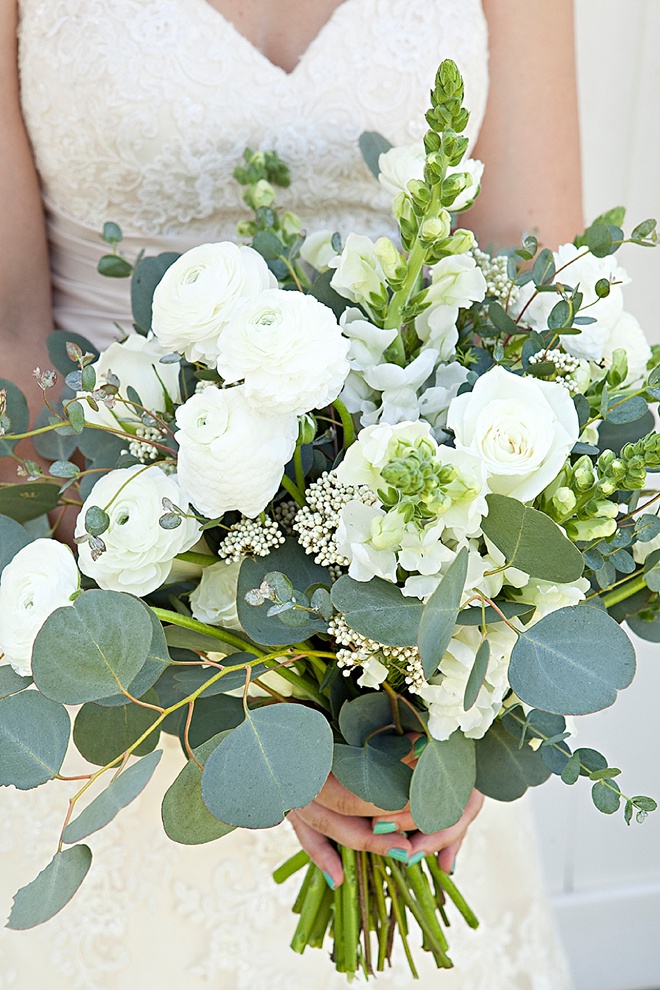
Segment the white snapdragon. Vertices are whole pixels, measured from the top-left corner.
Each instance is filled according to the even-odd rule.
[[[293,414],[276,414],[254,409],[246,400],[242,386],[223,389],[209,388],[193,396],[177,410],[176,421],[179,428],[175,436],[179,445],[178,474],[180,483],[192,503],[205,515],[214,519],[235,508],[251,519],[260,513],[277,492],[285,466],[293,454],[298,434],[297,417]]]
[[[498,366],[479,377],[472,392],[462,394],[453,399],[448,412],[447,425],[455,432],[457,449],[467,450],[482,458],[486,468],[491,491],[526,501],[533,499],[557,476],[579,435],[578,417],[569,393],[561,384],[517,376]]]
[[[116,429],[119,422],[141,422],[141,413],[119,399],[127,399],[127,387],[131,387],[137,392],[141,405],[149,412],[163,413],[168,405],[180,402],[179,373],[179,364],[161,364],[160,359],[168,354],[156,337],[145,337],[138,334],[132,334],[123,341],[112,343],[92,366],[96,374],[96,388],[100,387],[107,382],[111,375],[119,379],[119,392],[110,409],[102,400],[97,401],[98,409],[94,411],[84,399],[89,393],[83,391],[78,393],[78,398],[83,400],[82,405],[87,423]]]
[[[566,606],[575,606],[585,599],[587,593],[591,587],[588,579],[583,577],[571,583],[559,584],[532,578],[528,582],[523,589],[519,599],[520,601],[534,605],[536,609],[533,618],[534,623],[548,614]]]
[[[234,383],[244,379],[245,398],[252,406],[277,414],[299,414],[328,405],[338,396],[349,370],[347,358],[349,345],[332,311],[312,296],[278,289],[270,289],[241,307],[223,331],[217,368],[227,383]]]
[[[481,521],[488,513],[488,505],[486,499],[488,493],[487,470],[483,460],[470,451],[456,449],[443,445],[438,448],[438,458],[442,463],[454,466],[458,472],[458,478],[448,486],[447,493],[451,499],[451,505],[442,515],[443,524],[451,531],[451,535],[457,542],[481,535]]]
[[[423,343],[438,349],[441,361],[449,361],[454,355],[458,334],[456,323],[460,308],[468,308],[475,302],[482,302],[486,293],[486,281],[482,272],[471,254],[449,255],[431,268],[431,284],[428,291],[427,299],[432,304],[416,318],[415,325],[416,331]]]
[[[335,232],[326,228],[307,235],[300,249],[300,255],[302,259],[319,273],[325,272],[328,268],[330,262],[338,254],[332,244]]]
[[[424,145],[422,141],[411,144],[394,147],[379,155],[379,182],[385,191],[391,195],[393,199],[401,192],[407,192],[408,183],[413,179],[422,180],[426,158]],[[447,175],[464,172],[468,177],[468,183],[449,208],[453,212],[461,211],[471,206],[479,191],[484,165],[478,160],[467,159],[458,165],[447,168]]]
[[[185,253],[167,269],[153,295],[153,331],[163,346],[171,352],[182,352],[190,362],[199,361],[215,368],[219,352],[219,339],[226,325],[239,307],[265,290],[276,286],[277,282],[260,254],[246,246],[239,247],[229,241],[200,245]]]
[[[603,349],[602,359],[607,368],[611,363],[613,354],[616,349],[621,348],[625,350],[628,363],[628,374],[624,385],[645,381],[647,364],[652,355],[651,349],[641,326],[635,317],[631,313],[623,312],[611,330]]]
[[[336,270],[331,280],[331,285],[335,291],[352,302],[365,305],[368,309],[374,298],[382,301],[386,300],[386,281],[384,272],[375,250],[375,246],[369,237],[350,233],[341,253],[330,261],[328,267]]]
[[[20,676],[31,676],[32,648],[38,632],[49,615],[60,607],[71,605],[79,589],[80,577],[73,554],[67,546],[50,539],[38,539],[19,550],[3,571],[0,580],[0,653]]]
[[[124,591],[141,597],[159,588],[168,579],[175,556],[190,549],[199,540],[200,526],[194,518],[183,518],[179,526],[173,529],[165,529],[158,524],[163,512],[163,498],[187,512],[191,509],[176,476],[166,474],[156,465],[145,469],[139,466],[112,470],[97,481],[81,509],[75,529],[76,537],[84,537],[86,512],[93,506],[103,508],[109,518],[108,528],[100,535],[106,549],[94,560],[89,542],[83,541],[78,545],[79,565],[81,572],[94,579],[102,590]]]
[[[382,329],[369,322],[361,311],[349,306],[341,315],[340,322],[344,335],[349,341],[348,361],[350,369],[340,396],[350,413],[371,413],[376,410],[379,398],[378,392],[365,382],[365,373],[382,362],[386,350],[399,333],[396,329]]]
[[[387,667],[375,657],[370,657],[361,664],[362,672],[357,682],[359,687],[367,689],[376,689],[386,680],[388,673]]]
[[[367,582],[374,576],[396,583],[397,560],[396,553],[404,531],[403,519],[395,513],[386,513],[379,506],[367,505],[355,498],[342,507],[336,538],[338,553],[350,561],[349,574],[354,580]]]
[[[203,569],[200,583],[190,595],[190,606],[194,618],[202,622],[240,631],[241,627],[238,617],[237,606],[237,591],[238,579],[242,561],[229,562],[221,561]]]
[[[441,571],[442,565],[452,561],[455,557],[455,552],[446,546],[442,541],[442,536],[445,528],[443,520],[441,522],[422,528],[408,526],[401,539],[401,548],[398,554],[398,562],[405,570],[423,575],[437,575]]]
[[[372,425],[376,422],[384,422],[392,425],[406,421],[413,421],[419,419],[419,401],[418,392],[433,372],[438,358],[438,352],[430,348],[423,351],[406,368],[393,363],[383,363],[365,372],[364,377],[367,384],[375,390],[381,392],[380,405],[373,413],[367,413],[363,418],[363,424]]]
[[[456,362],[452,362],[448,364],[441,364],[437,369],[435,375],[435,384],[423,392],[419,399],[419,408],[420,418],[426,421],[431,425],[434,438],[441,444],[448,436],[444,429],[447,422],[447,413],[451,402],[458,393],[460,387],[467,381],[468,369]]]

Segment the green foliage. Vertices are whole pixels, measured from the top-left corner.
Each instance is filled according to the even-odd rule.
[[[380,173],[379,162],[380,155],[392,149],[392,144],[384,137],[380,133],[373,131],[364,131],[359,138],[359,147],[366,164],[376,179]]]
[[[29,884],[19,890],[15,896],[7,927],[16,930],[24,930],[32,928],[47,921],[60,911],[71,899],[81,885],[91,865],[92,853],[87,845],[78,845],[57,853],[49,865]]]
[[[484,624],[489,625],[504,621],[498,611],[491,606],[482,607],[477,604],[463,608],[458,614],[456,621],[457,625],[475,626]],[[504,601],[496,601],[497,607],[507,619],[518,617],[524,623],[528,621],[535,611],[535,606],[527,603]]]
[[[542,759],[540,753],[526,744],[521,745],[499,722],[495,722],[483,738],[476,742],[476,788],[485,795],[501,801],[512,801],[517,799],[531,786],[541,785],[551,774]]]
[[[102,699],[116,694],[120,687],[128,688],[144,665],[153,642],[153,628],[149,615],[140,601],[124,593],[91,590],[78,597],[72,605],[57,609],[49,616],[36,637],[33,652],[33,674],[38,687],[48,697],[66,704],[75,704]]]
[[[346,742],[351,746],[360,747],[379,729],[395,727],[395,716],[393,712],[393,702],[383,690],[359,694],[357,698],[343,702],[339,715],[339,728]],[[419,732],[423,724],[407,705],[397,701],[399,723],[404,730]]]
[[[235,646],[221,639],[222,630],[217,630],[220,635],[216,637],[175,625],[164,626],[165,639],[169,647],[204,653],[213,652],[220,652],[231,654],[235,650]]]
[[[25,528],[13,519],[7,516],[0,515],[0,576],[6,566],[21,549],[29,544],[33,540]]]
[[[209,697],[201,696],[195,703],[189,730],[189,743],[193,749],[201,745],[219,732],[234,729],[244,721],[244,709],[240,699],[222,694]],[[184,724],[182,721],[179,725],[179,737],[183,741]]]
[[[256,659],[255,654],[243,653],[235,653],[222,658],[221,664],[226,667],[239,667],[236,671],[231,670],[213,684],[201,695],[201,699],[232,691],[245,685],[246,671],[244,664]],[[207,667],[203,669],[196,667],[189,667],[174,671],[174,683],[180,690],[182,696],[187,696],[195,691],[217,673],[217,669]],[[265,664],[255,664],[251,669],[251,679],[253,680],[268,669]]]
[[[0,665],[0,700],[11,696],[17,694],[33,683],[32,676],[21,676],[15,672],[11,666],[7,665]]]
[[[425,675],[428,679],[435,673],[451,640],[460,606],[461,598],[466,580],[468,559],[467,551],[464,547],[459,552],[443,577],[438,587],[425,606],[419,626],[418,647]]]
[[[148,606],[144,605],[152,626],[152,639],[145,663],[135,678],[128,687],[128,692],[132,697],[140,699],[155,683],[172,661],[168,649],[163,628],[156,616]],[[121,705],[131,703],[122,693],[106,698],[98,699],[97,703],[106,706]]]
[[[324,716],[316,711],[297,704],[281,704],[261,708],[246,714],[245,721],[226,736],[207,760],[202,779],[202,791],[205,804],[215,817],[228,824],[252,828],[267,828],[279,823],[290,809],[304,806],[316,797],[330,772],[332,761],[332,732]]]
[[[593,786],[591,791],[593,803],[602,813],[608,814],[612,814],[619,810],[621,798],[620,790],[615,781],[597,781]]]
[[[534,707],[558,714],[585,714],[605,708],[614,703],[618,690],[629,686],[635,671],[635,651],[626,634],[604,609],[584,604],[559,609],[547,615],[531,628],[522,632],[512,652],[509,673],[509,684],[521,700]]]
[[[62,835],[63,843],[75,843],[109,824],[123,808],[129,804],[142,792],[149,782],[162,756],[161,750],[152,753],[125,769],[119,776],[112,780],[106,789],[100,794],[72,821],[67,825]]]
[[[26,398],[18,387],[8,380],[0,377],[0,393],[5,392],[5,398],[4,403],[0,403],[0,431],[9,434],[22,434],[28,430],[29,422],[29,412]],[[0,458],[10,455],[18,441],[13,441],[3,438],[0,434]],[[2,407],[6,403],[4,411]]]
[[[172,841],[187,845],[195,845],[210,842],[222,837],[234,830],[234,826],[226,825],[213,816],[204,803],[201,786],[202,771],[193,760],[189,760],[165,794],[162,803],[162,819],[165,832]],[[203,767],[208,757],[227,735],[229,729],[215,735],[193,750],[195,758]]]
[[[411,814],[421,832],[430,833],[450,827],[459,820],[467,804],[476,781],[475,742],[466,738],[460,731],[456,731],[445,742],[429,737],[427,744],[418,761],[413,774],[410,794]]]
[[[582,575],[583,561],[580,552],[564,535],[557,525],[544,513],[524,505],[516,499],[496,494],[487,495],[489,512],[482,522],[483,532],[505,556],[507,563],[539,579],[561,583],[573,582]]]
[[[463,705],[464,710],[468,711],[475,703],[486,676],[490,657],[490,648],[488,640],[484,640],[480,645],[475,655],[474,663],[467,681],[464,694]]]
[[[97,265],[97,270],[102,276],[114,278],[126,278],[131,276],[133,272],[133,267],[129,261],[123,257],[117,254],[107,254],[100,258]]]
[[[332,602],[336,609],[343,614],[348,625],[357,632],[377,642],[394,646],[412,646],[416,644],[424,606],[418,599],[406,597],[393,583],[377,578],[361,583],[346,575],[342,575],[333,585],[331,591]]]
[[[386,811],[401,811],[408,802],[412,770],[400,760],[410,752],[410,741],[404,737],[383,734],[373,737],[372,741],[359,746],[335,744],[332,772],[344,786],[359,797]]]
[[[159,713],[152,709],[132,704],[114,707],[105,707],[92,703],[86,703],[80,709],[75,719],[73,733],[73,741],[82,756],[89,762],[99,766],[104,766],[112,762],[120,756],[156,722]],[[136,756],[143,756],[153,751],[158,743],[159,731],[155,729],[134,751]],[[154,692],[146,696],[145,700],[152,705],[158,703]]]
[[[131,285],[131,303],[133,319],[137,330],[145,336],[152,328],[152,305],[153,295],[156,287],[169,267],[181,256],[176,252],[166,252],[153,257],[144,257],[136,266],[132,274]]]
[[[14,485],[0,489],[0,513],[20,523],[24,523],[37,518],[55,508],[59,500],[60,485],[42,481],[36,481],[28,483]]]
[[[60,770],[68,746],[70,734],[70,721],[66,708],[45,697],[37,691],[31,690],[0,699],[0,748],[2,755],[0,762],[0,786],[12,785],[22,790],[34,788],[53,778]]]

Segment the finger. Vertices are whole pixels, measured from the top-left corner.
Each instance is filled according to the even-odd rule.
[[[375,834],[385,834],[398,832],[417,831],[417,827],[409,811],[392,812],[374,817],[372,820],[372,829]]]
[[[344,877],[341,858],[326,836],[321,834],[310,826],[298,815],[295,810],[288,814],[288,819],[293,827],[301,846],[318,868],[324,873],[327,882],[329,876],[332,882],[328,884],[334,889],[342,884]]]
[[[483,796],[474,789],[461,819],[454,825],[449,828],[434,833],[426,834],[419,832],[412,836],[410,840],[413,850],[413,854],[422,852],[426,855],[439,852],[462,840],[468,827],[480,811],[484,800]]]
[[[335,776],[331,773],[327,779],[322,790],[314,801],[320,805],[341,815],[354,816],[363,816],[367,817],[380,816],[387,817],[388,812],[359,798],[340,783]]]
[[[339,843],[356,850],[370,851],[385,856],[390,855],[406,862],[412,850],[411,842],[402,835],[396,835],[395,840],[389,835],[373,835],[370,819],[357,816],[348,816],[339,814],[313,801],[296,813],[308,826]]]
[[[443,871],[451,875],[455,872],[457,856],[463,841],[462,839],[453,843],[441,851],[438,855],[438,864]]]

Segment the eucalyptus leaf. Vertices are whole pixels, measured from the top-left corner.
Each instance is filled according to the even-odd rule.
[[[93,360],[97,360],[100,355],[99,351],[87,338],[73,332],[57,330],[48,335],[46,341],[49,358],[56,370],[64,376],[79,368],[78,363],[70,358],[67,352],[67,343],[76,345],[83,354],[92,354]]]
[[[24,930],[32,928],[47,921],[60,911],[71,899],[82,883],[91,865],[92,853],[87,845],[78,845],[57,853],[51,862],[32,882],[19,890],[15,896],[7,927],[16,930]]]
[[[117,778],[113,779],[105,790],[100,794],[72,821],[67,825],[62,835],[62,841],[66,843],[75,843],[109,824],[123,808],[129,804],[142,792],[149,782],[162,756],[162,750],[157,750],[125,769]]]
[[[278,704],[247,712],[244,722],[227,735],[207,760],[202,779],[202,791],[205,804],[216,818],[228,824],[252,828],[268,828],[281,822],[289,810],[307,805],[319,793],[331,769],[333,750],[332,732],[325,717],[317,711],[295,704]]]
[[[521,700],[534,707],[558,714],[585,714],[603,709],[614,703],[618,691],[630,685],[635,671],[635,653],[632,643],[616,621],[600,608],[584,604],[558,609],[543,618],[531,628],[521,632],[512,652],[509,670],[510,686]]]
[[[0,576],[6,566],[21,549],[32,542],[32,538],[24,527],[13,519],[7,516],[0,515]]]
[[[244,686],[246,678],[246,669],[243,665],[256,659],[255,654],[243,653],[234,653],[218,661],[226,668],[238,667],[238,670],[230,670],[203,692],[199,699],[211,697],[218,694],[223,694]],[[174,683],[180,689],[182,696],[191,694],[208,681],[218,670],[214,667],[190,667],[176,670],[174,677]],[[251,679],[253,680],[268,669],[265,664],[255,664],[251,669]]]
[[[188,733],[189,744],[193,749],[201,745],[221,731],[234,729],[244,721],[244,711],[241,699],[223,694],[219,694],[207,698],[202,695],[195,703]],[[179,737],[183,744],[184,722],[179,724]]]
[[[136,266],[131,279],[131,303],[133,320],[143,333],[150,332],[152,323],[152,305],[153,295],[156,287],[169,267],[177,260],[180,255],[174,252],[165,252],[157,256],[143,258]]]
[[[418,646],[425,675],[428,679],[435,673],[451,640],[456,623],[467,574],[468,554],[464,547],[459,552],[424,608],[419,627]]]
[[[34,788],[53,778],[60,771],[68,746],[70,734],[70,720],[65,708],[34,690],[28,690],[0,700],[0,786],[12,785],[22,790]]]
[[[346,742],[351,746],[362,746],[370,735],[380,728],[395,726],[391,699],[383,690],[361,694],[353,700],[348,700],[342,705],[339,715],[339,728]],[[419,720],[406,704],[398,703],[398,713],[401,726],[406,730],[419,732],[422,726]]]
[[[156,682],[172,661],[168,649],[163,627],[153,611],[146,604],[142,603],[150,620],[152,629],[152,641],[144,665],[128,687],[128,692],[132,697],[140,699]],[[122,705],[131,703],[122,693],[105,698],[96,700],[98,704],[106,706]]]
[[[331,591],[332,602],[336,609],[343,614],[349,627],[362,635],[383,644],[395,646],[412,646],[416,644],[424,606],[418,599],[404,596],[396,585],[376,577],[367,582],[359,582],[343,574],[333,585]]]
[[[169,625],[164,627],[165,638],[168,646],[183,649],[204,653],[212,652],[217,653],[234,654],[236,646],[222,640],[222,630],[218,628],[218,638],[209,634],[202,633],[175,625]],[[232,633],[232,638],[237,634]]]
[[[202,772],[193,759],[189,760],[164,795],[162,806],[162,819],[165,832],[172,841],[187,845],[195,845],[210,842],[222,837],[234,830],[234,826],[226,825],[213,816],[204,803],[201,786]],[[201,745],[193,749],[194,757],[203,767],[210,753],[214,751],[230,730],[226,730],[215,735]]]
[[[29,426],[29,414],[27,400],[19,388],[12,382],[7,379],[0,377],[0,391],[5,391],[6,415],[10,421],[5,433],[12,434],[21,434],[27,431]],[[17,441],[8,440],[0,436],[0,459],[4,456],[10,456]]]
[[[24,523],[47,513],[56,507],[59,500],[60,488],[59,484],[39,480],[34,482],[12,485],[5,488],[0,488],[0,514],[11,518],[20,523]]]
[[[593,802],[599,811],[606,814],[612,814],[618,811],[620,805],[621,797],[620,789],[615,781],[599,781],[593,784],[591,793]]]
[[[466,685],[464,694],[463,705],[464,710],[467,711],[472,708],[475,703],[486,676],[490,657],[490,648],[487,638],[480,645],[475,655],[474,663],[470,672]]]
[[[394,741],[399,744],[399,748],[389,752],[373,745],[355,746],[335,744],[332,771],[342,785],[362,799],[375,805],[385,811],[401,811],[408,802],[412,771],[410,767],[400,761],[410,751],[410,742],[402,737],[395,737]]]
[[[610,399],[606,409],[604,418],[610,423],[618,425],[636,422],[646,416],[648,409],[646,401],[639,395],[624,398],[616,395]]]
[[[550,775],[550,770],[543,761],[539,751],[535,751],[527,744],[520,745],[499,722],[495,722],[483,738],[476,742],[476,788],[485,795],[501,801],[512,801],[517,799],[531,786],[536,786],[544,782]]]
[[[559,583],[569,583],[575,581],[581,576],[583,568],[582,556],[579,551],[546,514],[525,505],[515,499],[497,494],[489,494],[487,498],[489,512],[482,522],[483,532],[505,556],[507,563],[536,578]]]
[[[473,740],[468,739],[459,731],[455,731],[448,740],[440,741],[430,737],[418,761],[413,774],[410,794],[411,814],[421,832],[430,833],[450,827],[460,819],[471,795],[476,780],[475,744]]]
[[[382,135],[378,132],[374,131],[365,131],[360,135],[359,142],[359,147],[366,164],[376,179],[380,173],[379,159],[381,154],[385,153],[392,148],[392,144]]]
[[[457,625],[475,626],[490,625],[505,621],[495,608],[488,606],[484,609],[478,605],[465,607],[459,611],[456,621]],[[518,617],[524,623],[531,618],[535,610],[536,606],[527,603],[503,601],[496,601],[497,607],[507,619]]]
[[[76,747],[83,757],[89,762],[99,766],[105,766],[119,757],[154,724],[160,714],[155,710],[132,704],[115,707],[104,707],[89,701],[81,707],[75,719],[73,731],[73,740]],[[143,756],[152,752],[158,743],[159,730],[154,730],[134,751],[135,756]],[[156,704],[157,698],[154,692],[146,697],[149,703]]]
[[[22,676],[15,672],[11,666],[5,664],[0,666],[0,700],[16,694],[20,692],[32,684],[33,680],[31,676]]]

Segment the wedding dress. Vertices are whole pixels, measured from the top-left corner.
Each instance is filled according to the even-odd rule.
[[[56,325],[106,345],[117,333],[115,322],[130,328],[127,282],[99,277],[95,266],[104,249],[99,233],[106,219],[121,224],[125,254],[182,249],[210,239],[234,238],[235,221],[247,215],[231,175],[246,146],[276,149],[292,169],[292,188],[278,194],[280,203],[298,211],[308,231],[324,228],[380,234],[390,226],[387,200],[360,159],[357,143],[362,130],[377,130],[396,144],[421,138],[430,86],[440,59],[451,55],[464,73],[473,140],[483,116],[487,89],[487,40],[480,0],[344,0],[290,74],[271,63],[204,0],[20,0],[19,42],[23,108],[43,186],[51,251]],[[297,848],[289,824],[261,832],[238,831],[211,845],[184,848],[168,841],[160,827],[159,798],[184,762],[177,743],[163,736],[164,756],[149,789],[106,829],[90,838],[95,862],[74,901],[48,924],[28,932],[0,931],[0,990],[108,990],[220,988],[234,990],[347,987],[321,952],[310,950],[301,958],[287,948],[296,919],[289,913],[301,875],[276,888],[269,873]],[[450,936],[456,970],[438,974],[421,951],[419,986],[447,990],[568,990],[570,983],[543,891],[529,817],[524,801],[509,806],[488,802],[470,831],[458,858],[457,881],[483,922],[476,933],[455,919]],[[32,879],[51,859],[67,806],[68,785],[54,782],[29,792],[0,789],[0,915],[7,916],[14,891]],[[413,986],[406,964],[399,957],[393,969],[377,978],[378,990]]]

